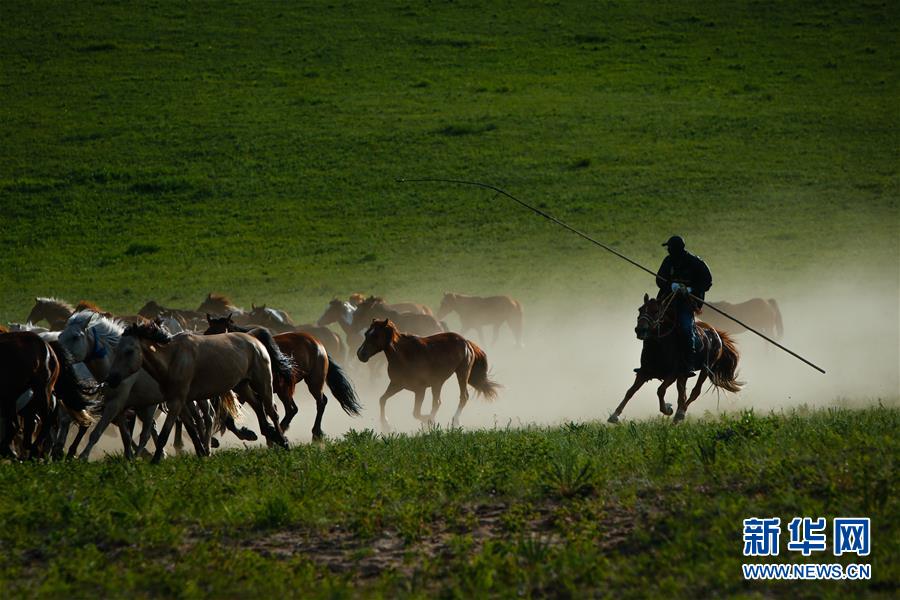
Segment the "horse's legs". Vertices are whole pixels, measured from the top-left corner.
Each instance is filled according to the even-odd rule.
[[[82,460],[87,460],[93,447],[94,447],[109,424],[120,414],[123,407],[124,401],[127,397],[127,394],[118,393],[112,398],[108,399],[105,406],[102,414],[100,420],[94,428],[85,447],[79,457]]]
[[[183,452],[184,445],[183,438],[183,429],[180,417],[175,423],[175,429],[173,445],[175,450],[176,454],[179,455]]]
[[[267,366],[265,376],[253,378],[249,383],[252,390],[255,394],[266,414],[272,423],[272,432],[275,443],[286,448],[288,444],[281,428],[277,410],[274,404],[273,399],[272,379],[269,370]]]
[[[690,396],[683,404],[679,403],[678,409],[674,421],[681,421],[684,417],[688,406],[698,398],[702,390],[702,387],[708,377],[704,369],[702,370],[695,385],[692,390]]]
[[[391,431],[391,427],[386,417],[385,413],[386,401],[391,397],[403,389],[402,386],[391,380],[386,390],[379,399],[380,409],[380,419],[382,430],[389,433]]]
[[[432,407],[431,412],[427,419],[430,422],[434,422],[437,412],[441,405],[441,391],[444,382],[441,381],[431,386],[432,394]]]
[[[248,382],[244,381],[237,386],[234,390],[237,394],[240,400],[250,405],[253,409],[257,417],[261,433],[266,438],[268,445],[272,445],[274,442],[273,438],[274,430],[268,421],[264,410],[259,399],[254,395],[253,391]]]
[[[459,403],[456,411],[452,419],[452,427],[456,428],[459,427],[459,418],[469,398],[469,394],[467,386],[474,358],[469,358],[471,359],[457,368],[456,373],[460,391]],[[468,353],[471,357],[471,352]]]
[[[168,412],[165,420],[157,439],[155,452],[151,462],[154,464],[159,463],[163,455],[165,446],[172,429],[179,414],[181,414],[185,399],[181,397],[178,397],[167,402]]]
[[[500,328],[502,324],[502,322],[500,323],[495,323],[493,326],[493,335],[492,346],[496,346],[499,336]]]
[[[84,436],[90,428],[87,426],[79,425],[74,439],[67,452],[67,458],[73,458],[76,456],[77,450]]]
[[[277,394],[283,405],[285,410],[285,415],[282,420],[280,425],[283,432],[287,431],[292,420],[299,412],[298,406],[293,397],[294,385],[287,386],[279,386]],[[309,381],[307,381],[307,385],[318,404],[318,400],[315,395]]]
[[[313,429],[313,440],[321,440],[323,436],[323,432],[321,428],[321,423],[328,400],[326,395],[320,392],[319,396],[316,400],[317,412]]]
[[[195,402],[189,401],[184,403],[181,413],[181,419],[194,446],[195,454],[199,457],[209,455],[209,449],[204,444],[203,421]]]
[[[634,395],[648,380],[650,379],[638,373],[635,378],[635,382],[633,384],[627,391],[623,399],[612,414],[608,419],[609,423],[619,423],[619,417],[627,404]]]
[[[133,443],[133,436],[134,418],[132,417],[121,417],[116,424],[119,431],[121,440],[123,444],[123,452],[126,460],[132,460],[134,457],[132,445]]]
[[[672,406],[664,400],[667,389],[676,381],[676,377],[669,377],[664,379],[657,390],[657,394],[659,401],[660,411],[667,416],[672,414]]]
[[[686,408],[686,387],[687,377],[683,376],[679,376],[677,379],[678,405],[678,410],[674,419],[673,420],[673,424],[683,420]]]
[[[256,441],[258,438],[255,432],[246,427],[238,428],[234,419],[231,415],[226,415],[223,420],[223,423],[228,431],[230,431],[239,439],[245,441]]]
[[[418,420],[424,422],[428,420],[422,416],[421,410],[424,399],[425,393],[425,388],[423,388],[414,390],[415,398],[413,412],[413,416]]]
[[[313,440],[320,440],[323,436],[321,424],[327,402],[327,398],[324,392],[326,372],[324,361],[321,361],[306,377],[306,383],[309,392],[316,402],[316,406],[317,412],[312,432]],[[298,410],[292,399],[294,414]],[[289,421],[287,414],[284,420]],[[287,410],[287,404],[285,406]]]
[[[65,445],[72,421],[72,419],[68,412],[61,407],[61,405],[57,404],[57,422],[51,450],[51,456],[54,460],[58,460],[62,459]]]

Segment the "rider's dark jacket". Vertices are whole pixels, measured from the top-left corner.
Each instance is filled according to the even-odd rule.
[[[665,257],[658,271],[656,283],[660,290],[660,296],[666,296],[671,290],[671,283],[675,282],[684,284],[692,288],[692,294],[702,300],[712,284],[712,276],[709,269],[702,259],[684,250],[679,256],[674,257],[670,255]]]

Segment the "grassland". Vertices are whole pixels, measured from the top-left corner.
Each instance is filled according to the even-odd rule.
[[[763,416],[749,413],[673,427],[662,419],[618,427],[573,423],[563,427],[468,432],[439,430],[414,436],[381,437],[369,431],[353,432],[341,440],[282,451],[226,451],[205,460],[175,457],[158,466],[114,460],[91,463],[0,465],[0,582],[5,595],[76,597],[343,597],[348,595],[468,597],[552,596],[667,597],[758,596],[827,597],[896,596],[900,575],[897,486],[899,410],[879,407],[858,411],[835,409]],[[783,524],[795,516],[856,516],[872,517],[872,557],[873,580],[864,582],[750,584],[741,579],[742,519],[752,516],[781,516]],[[778,561],[805,561],[784,548]],[[847,561],[829,556],[811,556],[810,562]]]
[[[0,9],[0,320],[22,320],[35,294],[92,299],[115,311],[130,313],[151,297],[168,304],[194,306],[209,289],[231,292],[242,303],[267,301],[309,319],[331,295],[360,289],[432,301],[443,289],[536,296],[545,289],[606,295],[643,276],[501,200],[469,188],[394,183],[396,177],[443,176],[489,181],[552,212],[652,266],[659,260],[659,242],[677,229],[709,260],[719,280],[793,281],[820,263],[837,275],[898,257],[897,5],[893,3],[795,2],[596,2],[308,3],[120,3],[6,3]]]

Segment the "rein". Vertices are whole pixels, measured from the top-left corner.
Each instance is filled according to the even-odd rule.
[[[650,330],[656,329],[657,334],[657,338],[667,337],[673,333],[676,327],[676,323],[673,321],[671,328],[665,333],[661,333],[662,323],[668,310],[674,300],[676,294],[672,291],[661,304],[661,309],[658,314],[659,315],[655,320],[644,314],[639,315],[638,322],[642,320],[646,321]]]

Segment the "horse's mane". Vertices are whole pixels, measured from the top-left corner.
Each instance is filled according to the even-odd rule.
[[[117,346],[119,339],[124,334],[125,326],[123,322],[89,310],[82,310],[72,315],[67,321],[66,328],[72,327],[76,327],[84,329],[88,328],[92,329],[99,339],[105,342],[113,348]]]
[[[172,340],[172,336],[167,332],[165,328],[156,323],[157,322],[150,322],[136,323],[128,326],[124,329],[123,336],[135,337],[139,339],[144,339],[162,344],[167,344]]]
[[[57,298],[53,297],[37,297],[35,301],[39,304],[51,304],[61,308],[63,308],[71,312],[75,312],[75,308],[67,302]]]
[[[108,312],[98,306],[94,303],[90,301],[86,300],[80,300],[76,306],[74,311],[79,312],[85,310],[89,310],[98,313],[106,313]]]
[[[207,301],[211,303],[223,305],[229,307],[235,306],[230,298],[223,294],[213,293],[209,293],[207,297]]]

